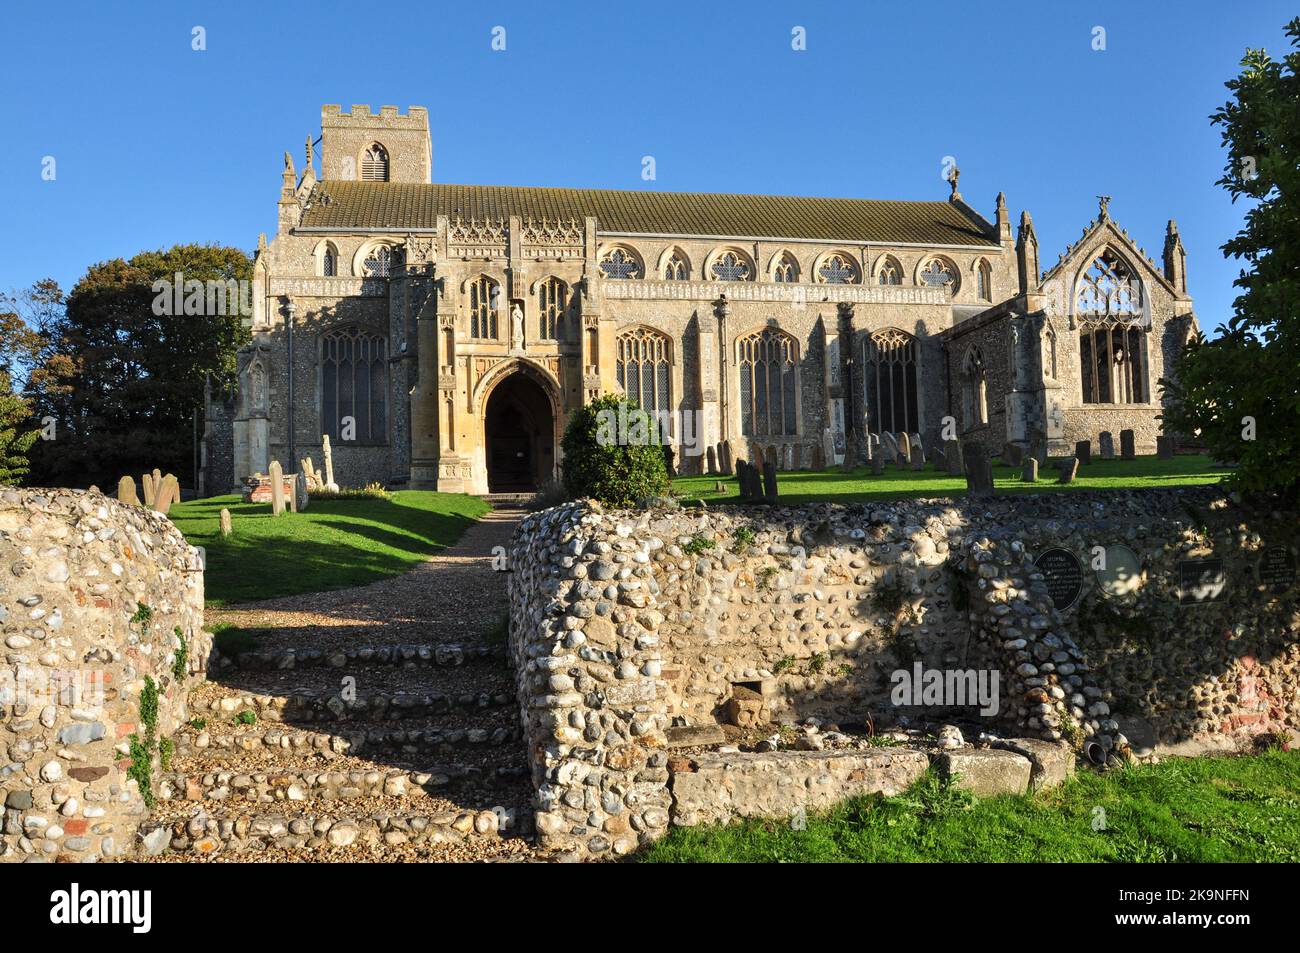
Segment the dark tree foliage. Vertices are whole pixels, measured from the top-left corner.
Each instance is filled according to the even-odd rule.
[[[1226,255],[1240,259],[1245,266],[1234,283],[1241,291],[1234,301],[1234,314],[1217,338],[1195,338],[1179,358],[1175,379],[1162,381],[1172,405],[1164,412],[1166,429],[1195,436],[1218,458],[1238,462],[1230,481],[1245,490],[1281,489],[1293,494],[1300,486],[1300,17],[1285,27],[1293,49],[1278,62],[1262,50],[1249,50],[1242,60],[1242,73],[1226,84],[1233,97],[1210,118],[1220,128],[1228,155],[1224,174],[1219,182],[1234,198],[1252,200],[1241,231],[1221,247]]]
[[[31,483],[111,488],[122,474],[138,474],[155,468],[176,473],[181,482],[192,485],[194,417],[201,414],[206,374],[217,388],[233,382],[235,351],[247,337],[238,283],[251,280],[251,259],[239,249],[209,245],[184,245],[93,265],[68,296],[65,312],[48,330],[52,358],[60,363],[32,396],[37,415],[54,418],[55,440],[40,440],[33,449]],[[179,313],[169,289],[179,273],[188,285]],[[214,292],[218,282],[225,297],[224,303]],[[249,299],[248,285],[243,285],[245,302]]]
[[[562,440],[564,485],[571,498],[589,497],[611,506],[633,506],[645,498],[666,494],[669,486],[663,451],[655,422],[633,400],[614,395],[605,395],[573,413]]]

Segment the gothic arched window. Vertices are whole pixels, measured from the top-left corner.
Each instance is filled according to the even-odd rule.
[[[870,432],[919,432],[919,411],[917,399],[917,346],[914,338],[901,330],[890,328],[873,333],[864,344],[864,391],[868,411]]]
[[[933,258],[928,261],[919,272],[919,278],[921,283],[930,287],[944,288],[949,294],[955,294],[959,285],[956,268],[945,258]]]
[[[784,252],[777,260],[773,269],[773,280],[778,283],[796,283],[799,279],[799,270],[797,262],[790,253]]]
[[[688,280],[690,268],[685,255],[679,250],[674,250],[673,254],[669,257],[664,266],[664,280]]]
[[[620,333],[616,340],[616,374],[618,382],[628,397],[635,399],[642,409],[652,414],[665,437],[669,432],[671,419],[670,342],[666,335],[648,327],[637,327]]]
[[[879,285],[902,285],[902,269],[898,262],[891,256],[887,256],[877,266],[877,280]]]
[[[738,343],[739,390],[742,431],[745,436],[793,436],[797,434],[796,399],[798,387],[798,347],[793,337],[776,328],[768,328],[742,337]]]
[[[337,250],[332,243],[326,242],[320,252],[320,275],[327,277],[333,277],[337,275],[338,271],[338,254]]]
[[[386,409],[387,363],[386,338],[378,333],[354,326],[329,330],[321,338],[321,431],[340,442],[379,443],[386,441]]]
[[[1108,247],[1097,257],[1087,271],[1080,275],[1076,289],[1076,312],[1081,315],[1132,315],[1140,312],[1142,305],[1142,292],[1141,285],[1125,262]]]
[[[858,271],[857,264],[849,257],[839,254],[834,254],[825,260],[817,270],[817,279],[818,283],[839,284],[857,283],[858,278]]]
[[[497,282],[485,275],[481,275],[473,280],[469,287],[470,337],[478,339],[498,339],[500,288]]]
[[[558,338],[562,319],[567,307],[568,299],[567,285],[557,277],[549,277],[540,283],[537,288],[538,304],[538,339],[543,340],[554,340]]]
[[[962,368],[961,386],[964,429],[968,430],[988,423],[987,394],[987,377],[982,350],[976,345],[972,345],[966,352]]]
[[[387,278],[391,276],[395,257],[393,250],[385,245],[379,245],[363,260],[363,275],[370,278],[379,277]]]
[[[600,269],[606,278],[619,280],[640,278],[644,272],[639,259],[628,250],[621,248],[615,248],[605,254],[599,264]]]
[[[748,281],[752,279],[753,269],[746,257],[734,251],[728,250],[721,255],[712,263],[711,270],[714,279],[721,281]]]
[[[373,143],[363,152],[361,167],[361,179],[367,181],[376,181],[387,182],[389,177],[389,158],[386,149],[378,143]]]
[[[1145,332],[1133,323],[1108,322],[1086,323],[1080,333],[1080,350],[1082,397],[1084,403],[1130,404],[1147,402]]]
[[[988,302],[992,302],[991,271],[991,267],[987,261],[982,260],[978,263],[976,272],[977,282],[977,293],[979,298],[984,301]]]

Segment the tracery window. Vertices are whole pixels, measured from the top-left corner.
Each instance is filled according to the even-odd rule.
[[[837,284],[857,283],[858,271],[856,263],[851,259],[843,255],[836,254],[829,257],[817,270],[817,279],[820,283]]]
[[[386,149],[378,143],[372,143],[364,152],[362,158],[361,179],[367,181],[388,181],[389,175],[389,158]]]
[[[967,351],[963,362],[961,383],[962,393],[963,421],[967,430],[984,425],[988,423],[987,395],[987,377],[982,350],[976,345],[972,345]]]
[[[978,265],[976,274],[977,278],[977,292],[980,299],[987,302],[991,302],[992,298],[991,279],[991,267],[987,261],[981,260]]]
[[[752,277],[752,267],[746,258],[729,250],[719,257],[712,265],[711,271],[716,279],[720,281],[749,281]]]
[[[386,439],[387,344],[384,335],[362,328],[353,326],[329,330],[321,337],[321,430],[337,442],[380,443]]]
[[[919,411],[917,399],[917,347],[915,338],[899,329],[889,328],[873,333],[864,343],[864,393],[867,405],[870,432],[919,432]]]
[[[689,266],[683,254],[679,251],[675,251],[664,265],[664,280],[679,280],[683,281],[689,279]]]
[[[474,279],[469,288],[470,337],[480,339],[497,339],[499,335],[499,318],[500,284],[487,276],[483,275]]]
[[[798,350],[796,341],[792,336],[776,328],[768,328],[742,337],[738,343],[739,394],[742,431],[745,436],[793,436],[797,434],[796,400],[798,385]]]
[[[1098,324],[1087,323],[1080,332],[1080,348],[1082,399],[1084,403],[1102,403],[1127,404],[1148,402],[1146,349],[1145,331],[1131,323],[1117,324],[1106,322]]]
[[[1124,261],[1110,249],[1105,249],[1094,261],[1087,271],[1080,275],[1076,290],[1076,312],[1082,315],[1133,315],[1139,313],[1142,307],[1142,292],[1141,285]]]
[[[640,278],[643,273],[640,261],[629,252],[621,248],[615,248],[604,256],[601,261],[599,267],[606,278],[619,280]]]
[[[951,294],[955,294],[958,287],[957,273],[955,267],[945,259],[933,258],[921,270],[919,276],[922,284],[932,287],[944,288]]]
[[[362,263],[363,276],[369,278],[386,278],[392,275],[397,258],[396,254],[393,249],[386,245],[379,245],[369,253]]]
[[[337,253],[333,245],[327,244],[323,251],[321,259],[321,275],[327,277],[333,277],[337,275]]]
[[[616,339],[616,378],[627,396],[636,400],[641,408],[651,414],[662,429],[661,436],[667,436],[671,419],[670,343],[666,335],[648,327],[638,327],[619,333]]]
[[[537,288],[538,306],[538,340],[553,340],[558,339],[562,319],[568,304],[568,292],[567,285],[557,277],[549,277],[540,283]]]
[[[794,283],[798,281],[799,271],[797,263],[793,257],[788,252],[782,254],[775,264],[773,271],[773,281],[780,283]]]
[[[902,269],[898,262],[891,257],[887,257],[878,267],[877,275],[878,285],[900,285],[902,281]]]

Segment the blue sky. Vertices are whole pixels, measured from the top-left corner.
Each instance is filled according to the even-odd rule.
[[[259,231],[274,232],[283,151],[300,163],[305,136],[318,136],[321,103],[420,104],[431,108],[435,181],[920,199],[943,198],[942,160],[957,158],[964,197],[991,218],[996,192],[1005,190],[1014,220],[1025,207],[1034,217],[1046,268],[1095,214],[1097,193],[1112,195],[1111,214],[1158,260],[1167,218],[1177,218],[1189,256],[1189,283],[1203,327],[1217,326],[1230,311],[1238,265],[1224,260],[1219,247],[1239,226],[1243,210],[1214,185],[1224,163],[1219,133],[1207,123],[1247,46],[1283,51],[1283,23],[1296,12],[1288,3],[822,3],[812,4],[476,3],[90,2],[11,2],[0,16],[0,87],[5,105],[0,163],[0,289],[14,290],[48,274],[69,288],[92,262],[183,242],[212,241],[253,249]],[[641,158],[655,157],[657,180],[641,180]],[[791,50],[791,30],[805,27],[807,50]],[[191,30],[205,28],[207,51],[191,50]],[[57,160],[55,181],[40,177],[45,155]],[[496,26],[506,27],[504,53],[490,48]],[[1106,29],[1106,50],[1092,49],[1096,26]]]

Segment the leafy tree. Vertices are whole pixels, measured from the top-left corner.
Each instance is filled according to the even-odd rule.
[[[236,349],[246,338],[239,283],[251,280],[251,259],[239,249],[210,245],[182,245],[92,265],[68,295],[65,312],[49,323],[49,352],[31,387],[37,413],[55,418],[55,439],[38,443],[32,458],[33,478],[52,485],[112,485],[123,473],[136,473],[156,467],[184,477],[192,472],[194,415],[202,406],[206,375],[216,387],[233,381]],[[181,308],[170,291],[179,274],[182,280]]]
[[[615,395],[605,395],[573,413],[562,440],[564,486],[572,498],[590,497],[612,506],[632,506],[647,497],[665,494],[669,488],[664,455],[655,421],[634,400]]]
[[[29,452],[40,434],[33,412],[30,394],[32,389],[50,385],[49,374],[63,365],[52,359],[46,330],[61,311],[64,294],[53,279],[45,279],[16,295],[0,295],[0,484],[19,484],[29,472]]]
[[[1172,404],[1164,415],[1168,430],[1196,435],[1218,458],[1238,461],[1230,481],[1247,490],[1278,488],[1294,494],[1300,485],[1300,219],[1300,17],[1284,28],[1293,49],[1278,62],[1262,50],[1247,50],[1240,75],[1226,84],[1234,96],[1210,118],[1220,127],[1228,155],[1223,177],[1218,181],[1233,197],[1254,200],[1240,232],[1222,246],[1225,255],[1241,259],[1246,265],[1233,284],[1242,290],[1234,302],[1234,314],[1220,334],[1213,339],[1195,338],[1179,358],[1175,379],[1162,381]]]

